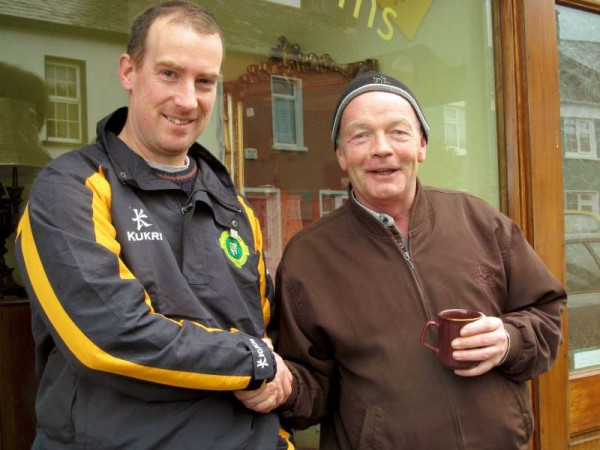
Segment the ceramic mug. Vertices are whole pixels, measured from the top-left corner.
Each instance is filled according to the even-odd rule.
[[[437,320],[432,320],[425,323],[421,332],[420,341],[423,346],[435,352],[440,363],[445,367],[451,369],[467,369],[475,366],[479,363],[475,361],[458,361],[453,358],[453,349],[451,344],[454,339],[460,336],[460,331],[464,325],[473,322],[482,318],[484,314],[478,311],[462,309],[449,309],[439,312]],[[438,336],[438,347],[426,341],[427,330],[431,327],[436,328]]]

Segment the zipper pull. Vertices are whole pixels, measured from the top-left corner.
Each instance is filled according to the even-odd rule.
[[[412,271],[414,268],[410,254],[406,248],[404,248],[401,252],[404,258],[408,264]]]
[[[192,209],[193,205],[191,203],[182,207],[181,210],[182,214],[184,215],[189,211]]]

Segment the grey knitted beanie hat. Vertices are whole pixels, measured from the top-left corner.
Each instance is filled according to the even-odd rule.
[[[428,140],[430,128],[419,104],[410,89],[403,83],[391,77],[376,71],[369,71],[358,74],[352,81],[350,81],[342,93],[335,109],[331,137],[334,150],[336,146],[342,114],[347,105],[357,96],[364,93],[374,91],[380,91],[393,93],[399,95],[405,99],[410,103],[414,110],[422,128],[426,141]]]

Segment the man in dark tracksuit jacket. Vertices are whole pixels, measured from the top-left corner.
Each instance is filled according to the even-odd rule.
[[[214,103],[222,43],[217,32],[200,32],[190,24],[176,20],[182,13],[186,19],[197,10],[178,3],[151,24],[143,62],[134,62],[135,50],[121,57],[121,78],[130,95],[129,107],[118,110],[98,123],[96,144],[58,157],[39,173],[18,229],[16,248],[21,273],[31,300],[33,331],[40,382],[36,405],[37,433],[34,448],[147,449],[287,449],[289,435],[280,429],[277,415],[269,411],[284,399],[280,379],[287,369],[270,348],[267,330],[271,316],[271,281],[264,264],[260,226],[246,200],[236,192],[226,169],[207,150],[194,142],[203,128]],[[175,49],[169,39],[176,39],[182,50]]]

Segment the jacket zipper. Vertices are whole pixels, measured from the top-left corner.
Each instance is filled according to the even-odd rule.
[[[390,227],[389,229],[392,233],[396,244],[400,251],[400,252],[408,266],[413,280],[417,288],[421,305],[427,320],[432,320],[427,303],[425,299],[425,295],[422,287],[417,277],[415,272],[415,268],[407,245],[404,238],[400,232],[394,227]]]
[[[428,306],[423,289],[416,275],[415,268],[406,242],[403,235],[394,227],[387,227],[392,233],[394,240],[398,248],[409,268],[413,280],[417,288],[421,305],[425,313],[427,320],[433,320],[430,315]],[[455,399],[450,386],[449,374],[444,373],[444,377],[446,381],[446,385],[450,399],[451,407],[459,443],[460,448],[464,450],[464,446],[461,429],[458,419],[458,413],[456,408]]]

